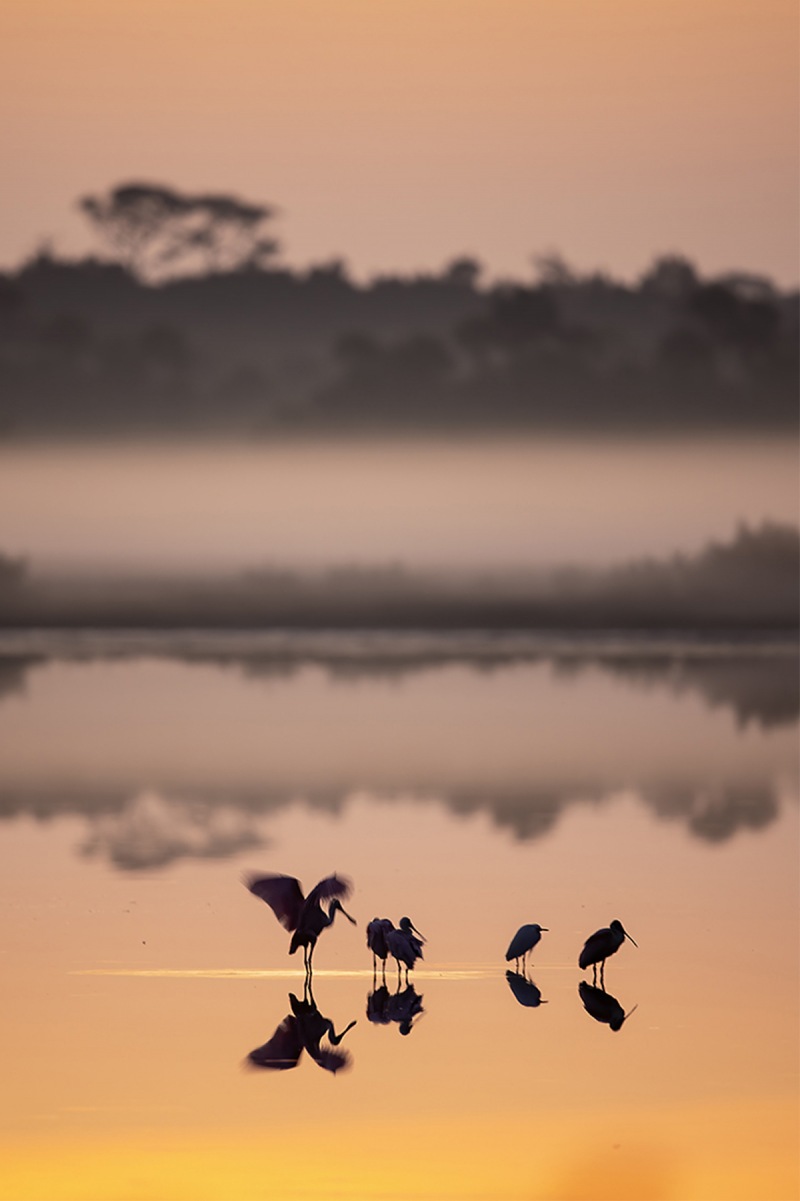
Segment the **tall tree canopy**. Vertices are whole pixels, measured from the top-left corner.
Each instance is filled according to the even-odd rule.
[[[277,213],[272,206],[245,202],[230,194],[186,194],[165,186],[145,183],[125,183],[103,194],[83,196],[77,204],[112,251],[138,276],[151,279],[198,270],[210,273],[260,267],[278,252],[279,243],[265,234],[265,226]]]

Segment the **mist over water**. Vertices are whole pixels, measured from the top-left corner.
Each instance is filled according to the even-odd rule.
[[[264,566],[314,567],[349,564],[401,564],[408,567],[494,569],[607,564],[642,556],[696,551],[711,539],[730,539],[739,523],[795,522],[799,463],[788,439],[651,440],[522,438],[514,441],[493,437],[487,439],[382,441],[368,440],[292,441],[261,445],[194,443],[28,446],[0,449],[0,551],[27,556],[32,572],[49,568],[223,571]]]

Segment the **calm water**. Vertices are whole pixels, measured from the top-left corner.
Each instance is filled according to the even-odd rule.
[[[398,640],[236,638],[5,637],[0,644],[0,892],[5,966],[0,1194],[6,1198],[432,1198],[728,1201],[797,1196],[798,988],[797,659],[784,648],[660,645]],[[354,926],[338,921],[317,946],[312,1002],[341,1039],[335,1075],[305,1051],[293,1070],[246,1067],[248,1053],[266,1044],[303,994],[302,964],[287,955],[289,936],[241,883],[242,872],[260,869],[296,874],[307,888],[333,870],[352,876]],[[397,993],[394,971],[376,997],[363,928],[373,916],[408,913],[428,939],[413,993]],[[606,966],[606,990],[629,1016],[616,1032],[586,1011],[577,959],[584,937],[617,916],[634,937]],[[548,926],[519,995],[506,980],[505,947],[524,921]]]

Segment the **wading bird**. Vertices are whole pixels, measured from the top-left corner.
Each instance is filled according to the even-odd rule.
[[[373,979],[376,975],[377,959],[382,960],[382,974],[385,975],[386,960],[390,952],[388,947],[387,936],[389,930],[394,929],[393,923],[387,918],[374,918],[368,924],[366,930],[368,947],[373,953]]]
[[[312,956],[317,941],[322,931],[332,924],[338,910],[352,923],[356,925],[356,920],[343,909],[340,898],[348,898],[353,887],[350,881],[334,874],[321,880],[305,898],[300,883],[296,878],[280,874],[246,877],[244,882],[250,891],[269,905],[284,928],[293,933],[288,953],[294,954],[299,946],[303,947],[306,974],[310,975],[312,971]],[[322,906],[322,902],[330,900],[331,904],[327,913]]]
[[[409,970],[414,968],[416,960],[423,958],[422,945],[424,938],[407,916],[400,920],[399,928],[387,930],[386,937],[389,953],[396,959],[399,982],[401,970],[401,964],[405,965],[407,983]]]
[[[615,919],[608,928],[602,928],[591,935],[586,941],[579,957],[579,967],[583,970],[591,966],[593,967],[593,977],[596,981],[598,962],[600,965],[600,976],[602,985],[605,960],[612,955],[617,952],[626,938],[636,946],[635,940],[626,932],[620,921]]]
[[[626,1015],[617,999],[603,989],[597,988],[582,980],[579,984],[579,994],[585,1009],[596,1021],[608,1025],[612,1031],[618,1031],[638,1006],[634,1006]]]
[[[268,1042],[250,1052],[246,1060],[250,1066],[275,1070],[288,1070],[296,1067],[304,1051],[322,1068],[333,1073],[350,1065],[351,1057],[347,1051],[339,1048],[339,1043],[356,1022],[352,1021],[337,1035],[332,1021],[321,1014],[314,1000],[310,978],[306,977],[303,999],[299,1000],[293,993],[289,994],[291,1012],[284,1018]],[[327,1044],[322,1043],[323,1038],[327,1038]]]
[[[548,928],[543,927],[535,923],[521,926],[510,943],[505,957],[507,961],[515,960],[517,969],[519,968],[519,960],[522,959],[523,967],[527,956],[540,940],[542,932],[548,932]]]

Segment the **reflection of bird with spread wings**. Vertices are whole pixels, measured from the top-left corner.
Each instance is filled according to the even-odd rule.
[[[321,880],[305,898],[299,880],[293,877],[280,874],[246,877],[244,882],[250,891],[269,905],[284,928],[293,933],[289,953],[294,954],[298,947],[303,946],[306,973],[311,975],[313,950],[322,931],[332,924],[338,910],[352,923],[357,923],[342,907],[340,898],[348,898],[352,890],[352,882],[335,874]],[[327,913],[322,906],[322,901],[331,901]]]
[[[304,1050],[322,1068],[335,1074],[338,1070],[349,1067],[352,1061],[350,1053],[338,1045],[349,1030],[357,1023],[354,1019],[337,1035],[332,1021],[321,1014],[313,998],[310,979],[306,978],[303,1000],[299,1000],[293,993],[289,994],[291,1011],[281,1022],[268,1042],[250,1052],[246,1060],[251,1066],[276,1070],[286,1070],[296,1067]],[[322,1038],[327,1038],[327,1045],[322,1045]]]

